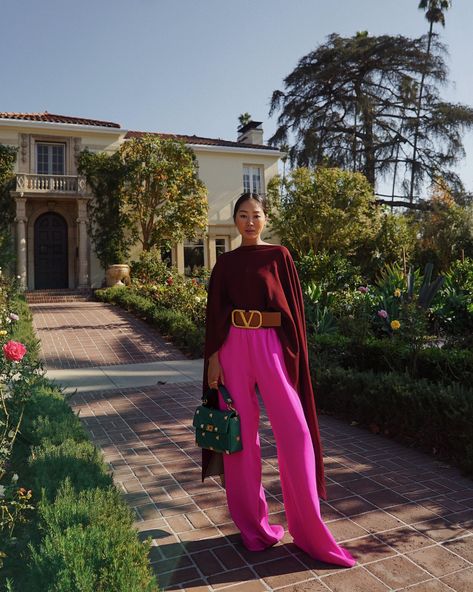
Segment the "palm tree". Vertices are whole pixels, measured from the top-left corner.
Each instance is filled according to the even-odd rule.
[[[244,113],[242,113],[238,118],[241,127],[242,127],[249,123],[252,119],[252,117],[250,113],[246,112]]]
[[[426,62],[430,56],[432,37],[433,39],[433,24],[440,23],[444,28],[445,24],[445,17],[444,12],[450,8],[452,3],[451,0],[420,0],[418,8],[426,11],[425,17],[430,24],[428,36],[428,40],[426,56]],[[409,199],[412,204],[413,198],[415,175],[415,169],[417,153],[417,146],[419,127],[420,113],[425,80],[426,69],[422,73],[419,89],[418,102],[416,112],[416,120],[413,144],[413,151]]]

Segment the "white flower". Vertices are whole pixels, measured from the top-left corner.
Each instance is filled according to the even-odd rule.
[[[12,477],[12,483],[17,483],[18,479],[19,479],[18,474],[15,473]]]
[[[18,321],[20,316],[15,313],[10,313],[9,318],[10,320],[14,321]]]
[[[0,497],[4,497],[5,487],[1,485],[0,486]]]

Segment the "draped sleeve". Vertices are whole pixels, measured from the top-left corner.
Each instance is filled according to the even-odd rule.
[[[208,388],[208,375],[209,359],[212,354],[219,350],[223,343],[229,330],[232,308],[225,280],[225,274],[224,253],[218,257],[212,270],[208,285],[205,334],[204,363],[202,386],[202,395],[207,398],[207,404],[218,409],[218,390]],[[202,448],[202,482],[206,476],[217,475],[224,475],[222,455]]]
[[[292,258],[287,248],[282,247],[283,260],[279,266],[279,276],[282,293],[280,297],[284,302],[282,324],[278,333],[283,347],[286,365],[294,387],[300,398],[313,443],[316,465],[317,488],[319,497],[327,499],[323,459],[323,451],[311,378],[309,363],[304,304],[302,290],[296,267]]]

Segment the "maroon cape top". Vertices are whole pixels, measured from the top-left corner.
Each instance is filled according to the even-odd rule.
[[[319,497],[326,499],[326,492],[322,449],[315,404],[309,369],[305,319],[302,292],[294,262],[287,248],[279,245],[264,244],[243,246],[220,255],[212,271],[208,288],[203,384],[203,392],[207,397],[209,406],[218,408],[218,393],[216,389],[209,389],[207,376],[209,357],[223,345],[231,325],[231,310],[235,308],[281,312],[281,326],[275,328],[282,344],[286,366],[293,385],[298,392],[313,441],[316,463],[317,488]],[[222,454],[202,448],[202,481],[206,476],[224,474]]]

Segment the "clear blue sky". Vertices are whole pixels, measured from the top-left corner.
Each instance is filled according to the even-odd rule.
[[[282,87],[282,80],[295,66],[300,58],[323,42],[333,31],[348,37],[363,29],[372,34],[401,34],[414,37],[426,32],[428,27],[423,12],[417,9],[417,0],[172,0],[2,0],[0,111],[43,111],[115,121],[127,129],[170,132],[236,139],[237,115],[248,110],[256,120],[264,121],[265,139],[274,133],[276,121],[267,115],[272,90]],[[437,28],[449,48],[450,84],[443,95],[449,100],[473,105],[473,33],[473,1],[453,0],[453,6],[446,16],[446,28]],[[473,133],[464,138],[468,157],[458,169],[468,189],[473,191]]]

